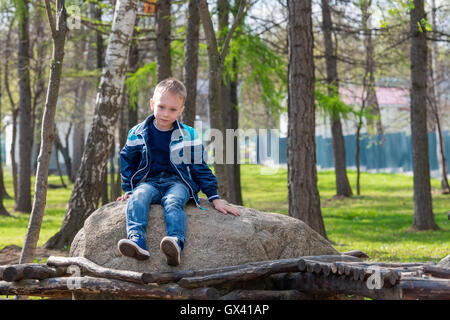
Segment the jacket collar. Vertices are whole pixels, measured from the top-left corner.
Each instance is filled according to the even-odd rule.
[[[154,114],[150,114],[142,123],[142,124],[136,132],[136,134],[143,134],[148,128],[148,127],[150,124],[155,118]],[[183,138],[184,138],[185,135],[184,135],[181,124],[177,119],[176,121],[176,125],[180,131]]]

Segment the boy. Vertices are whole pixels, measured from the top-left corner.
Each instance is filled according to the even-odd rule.
[[[160,249],[165,255],[169,265],[176,266],[180,264],[180,253],[184,246],[186,229],[186,215],[183,208],[191,196],[200,208],[197,193],[201,190],[207,195],[208,199],[218,211],[239,216],[238,210],[225,204],[219,197],[217,193],[217,180],[203,159],[204,148],[195,130],[177,120],[184,110],[184,104],[186,97],[186,89],[182,82],[175,79],[166,79],[156,86],[153,97],[150,101],[150,105],[153,112],[145,121],[135,126],[130,130],[126,144],[120,153],[121,176],[123,181],[122,188],[125,192],[117,201],[127,201],[126,217],[127,225],[127,238],[119,241],[118,248],[122,255],[141,260],[149,259],[149,253],[146,246],[146,229],[150,204],[162,204],[164,208],[164,214],[167,236],[163,238],[160,244]],[[191,161],[179,161],[180,152],[184,158],[191,155]],[[199,152],[194,150],[201,150],[200,161],[194,161],[193,157],[198,159]]]

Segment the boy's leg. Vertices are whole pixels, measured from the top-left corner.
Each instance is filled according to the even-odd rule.
[[[163,238],[160,244],[160,249],[165,254],[168,265],[176,266],[180,264],[180,253],[184,246],[186,233],[186,215],[183,208],[190,197],[189,188],[175,176],[169,178],[165,184],[165,192],[161,202],[164,208],[164,214],[166,225],[166,232],[167,236]]]
[[[172,237],[177,237],[180,242],[180,248],[183,249],[186,235],[186,226],[187,220],[184,207],[190,197],[190,193],[188,187],[180,180],[176,177],[168,179],[167,183],[168,186],[162,199],[161,202],[164,208],[164,214],[166,225],[166,235]]]
[[[140,184],[133,192],[131,196],[127,201],[126,216],[127,230],[127,236],[129,237],[134,234],[140,235],[145,238],[146,234],[150,204],[159,203],[161,202],[161,194],[159,190],[154,186],[150,183],[146,182]]]

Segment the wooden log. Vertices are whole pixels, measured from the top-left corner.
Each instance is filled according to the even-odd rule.
[[[306,273],[298,272],[296,273],[290,273],[282,277],[277,275],[273,275],[270,277],[276,287],[281,290],[298,290],[317,299],[329,298],[338,295],[353,295],[384,300],[398,300],[400,298],[401,290],[396,286],[390,288],[370,289],[364,281],[354,281],[346,276],[335,274],[330,274],[327,278],[322,275],[317,275],[313,273]]]
[[[77,266],[81,268],[84,274],[96,277],[112,279],[121,280],[137,283],[144,283],[142,278],[143,274],[139,272],[106,268],[98,265],[91,261],[85,258],[81,257],[66,257],[50,256],[47,262],[47,266],[62,267],[69,267],[73,265]]]
[[[379,262],[358,262],[348,261],[345,263],[352,265],[356,265],[370,267],[374,267],[395,268],[401,268],[416,267],[420,267],[426,265],[435,265],[435,263],[433,262],[421,263],[422,262],[400,263]]]
[[[343,254],[341,255],[332,255],[312,256],[307,256],[301,257],[308,260],[310,260],[322,262],[362,262],[362,260],[356,257],[348,255]]]
[[[320,274],[322,269],[320,264],[318,262],[314,262],[313,267],[313,272],[317,274]]]
[[[321,268],[321,272],[325,275],[323,276],[328,276],[331,272],[332,267],[331,269],[332,264],[328,263],[322,263],[320,264]]]
[[[340,262],[336,262],[337,272],[340,275],[345,275],[345,264]]]
[[[296,290],[240,290],[235,290],[219,298],[219,300],[310,300],[311,298],[307,295]]]
[[[4,268],[3,272],[2,277],[4,281],[11,282],[18,281],[24,278],[24,276],[23,272],[25,267],[30,266],[41,266],[41,264],[29,263],[27,264],[19,264],[9,265]]]
[[[0,281],[3,280],[3,274],[4,270],[9,266],[7,265],[0,265]]]
[[[361,274],[363,271],[362,267],[355,266],[353,269],[353,280],[358,281],[360,281]]]
[[[304,272],[308,271],[307,270],[307,264],[306,259],[300,259],[298,263],[298,267],[299,271]]]
[[[226,272],[207,275],[182,278],[177,283],[181,286],[187,288],[192,288],[222,285],[220,284],[254,280],[276,273],[298,271],[298,259],[286,261],[277,261],[277,260],[258,266],[250,266],[243,268]]]
[[[338,268],[336,264],[336,262],[334,262],[330,264],[330,267],[331,273],[336,274],[338,273]]]
[[[65,275],[66,275],[67,268],[65,267],[52,267],[45,265],[28,265],[30,266],[26,266],[23,270],[23,278],[26,279],[36,279],[41,280],[49,278],[61,277]]]
[[[450,279],[450,269],[436,266],[426,265],[424,266],[423,267],[423,273],[428,274],[434,277],[441,278]]]
[[[371,268],[365,268],[364,271],[365,271],[364,275],[361,280],[365,281],[375,273],[379,274],[377,275],[373,275],[375,276],[379,276],[381,281],[383,285],[387,287],[391,287],[397,284],[400,279],[400,273],[394,270],[390,269],[374,267],[369,267]]]
[[[352,256],[340,255],[323,255],[319,256],[305,256],[296,258],[251,262],[245,264],[223,267],[206,269],[170,272],[159,272],[143,273],[143,279],[144,283],[158,283],[160,284],[172,282],[176,282],[183,278],[192,277],[203,276],[222,273],[242,269],[267,265],[276,261],[282,263],[290,264],[292,262],[298,263],[301,260],[320,261],[324,262],[345,261],[349,261],[356,262],[361,260]]]
[[[438,279],[434,278],[432,279],[413,277],[403,278],[399,281],[399,285],[402,294],[401,298],[405,300],[450,300],[450,280],[444,279]]]
[[[369,257],[365,252],[358,250],[351,250],[353,251],[348,251],[341,254],[346,255],[347,255],[355,257],[362,259],[368,259]]]
[[[54,296],[69,292],[85,294],[101,294],[121,297],[134,298],[165,299],[218,299],[218,293],[216,289],[212,288],[202,288],[191,290],[182,288],[176,284],[171,284],[163,286],[140,284],[121,280],[89,277],[75,277],[63,278],[51,278],[43,280],[23,280],[16,282],[12,282],[0,281],[0,295],[17,295],[40,296]]]
[[[344,272],[347,277],[353,277],[353,269],[354,267],[347,264],[344,264]]]
[[[310,273],[314,272],[314,269],[315,263],[311,261],[307,261],[306,259],[306,268],[307,272],[311,272]]]

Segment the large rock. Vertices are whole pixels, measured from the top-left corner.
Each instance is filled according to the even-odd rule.
[[[118,250],[117,245],[119,240],[126,237],[126,203],[110,203],[95,211],[85,222],[84,226],[79,232],[72,243],[70,252],[70,256],[82,256],[104,267],[145,272],[157,271],[192,270],[242,264],[248,262],[289,258],[310,255],[339,254],[328,241],[300,220],[280,214],[261,212],[254,209],[238,206],[240,216],[225,215],[214,209],[207,200],[201,199],[201,205],[209,210],[203,211],[190,202],[186,205],[185,210],[187,217],[187,234],[185,246],[181,256],[181,264],[175,268],[166,264],[165,256],[160,252],[159,243],[165,235],[165,224],[162,205],[151,205],[147,233],[147,244],[150,254],[150,259],[141,262],[121,255]]]

